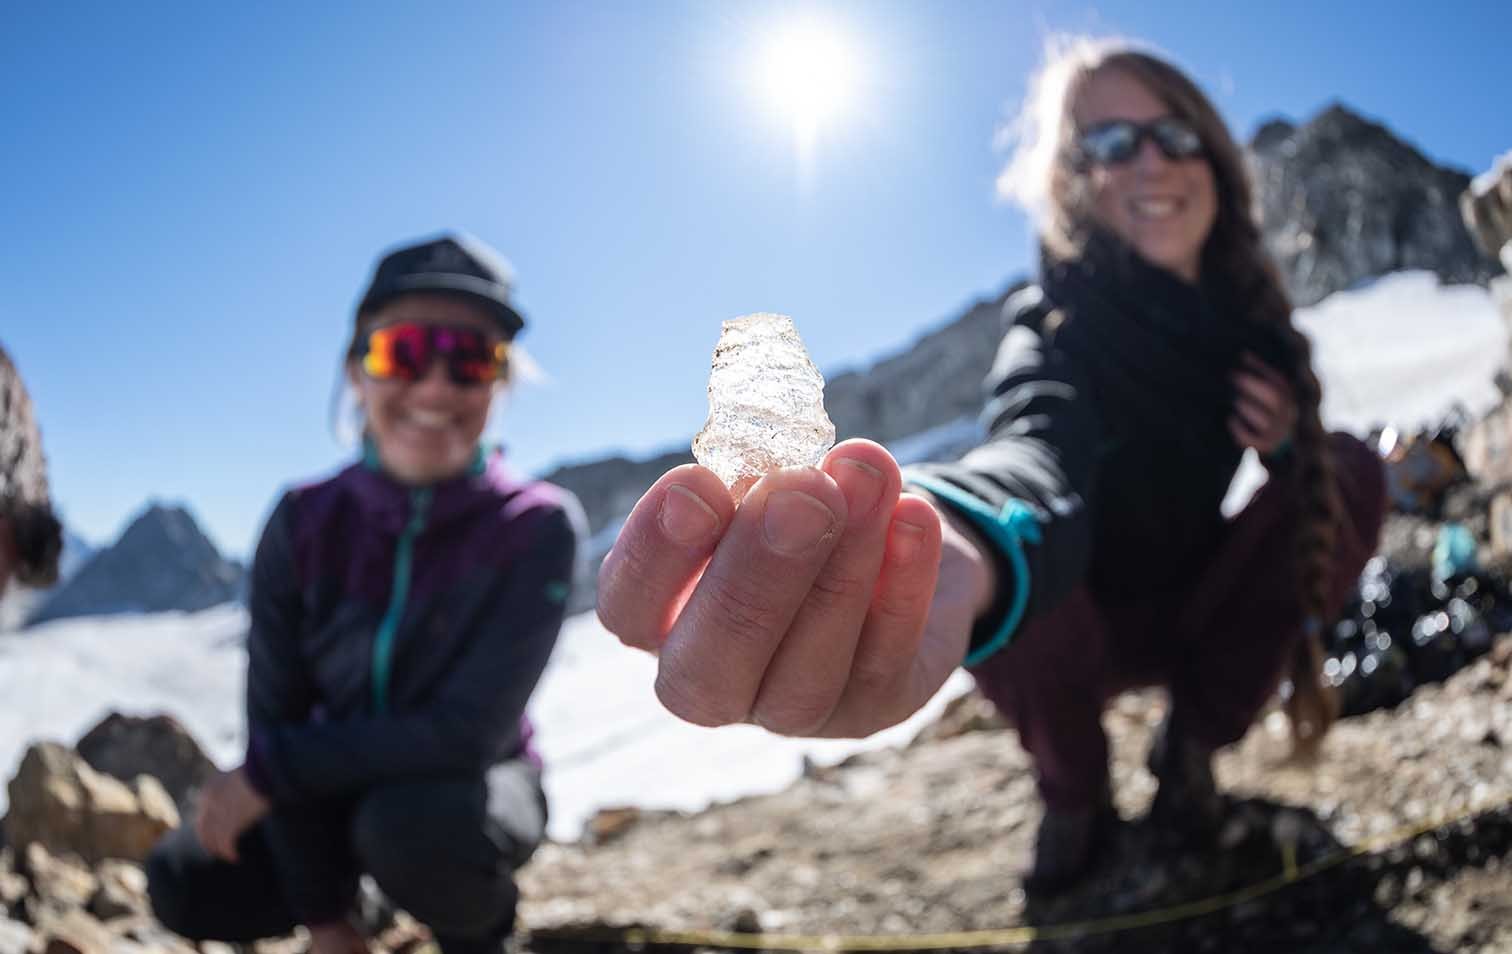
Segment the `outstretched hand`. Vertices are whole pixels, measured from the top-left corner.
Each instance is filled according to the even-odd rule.
[[[670,712],[690,722],[710,727],[750,721],[787,736],[860,737],[901,722],[926,702],[963,658],[972,621],[991,601],[991,569],[968,535],[943,521],[927,499],[902,492],[899,466],[885,449],[871,441],[851,440],[832,448],[819,467],[775,470],[753,486],[738,508],[723,483],[708,469],[692,464],[670,470],[639,500],[600,571],[598,613],[603,622],[623,643],[658,654],[656,693]]]

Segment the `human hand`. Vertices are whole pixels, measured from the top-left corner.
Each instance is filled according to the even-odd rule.
[[[754,485],[738,509],[724,484],[708,469],[690,463],[667,472],[633,509],[600,572],[598,610],[601,620],[623,643],[658,654],[656,692],[667,709],[684,720],[709,727],[750,721],[787,736],[859,737],[901,722],[925,703],[963,658],[972,619],[992,598],[979,561],[974,565],[954,530],[943,531],[950,544],[942,566],[942,526],[935,509],[923,497],[900,493],[902,475],[890,453],[871,441],[851,440],[832,449],[818,468],[794,468],[773,472]]]
[[[255,789],[247,778],[243,767],[229,772],[223,772],[211,779],[201,790],[194,823],[194,830],[199,841],[212,856],[231,862],[238,861],[236,844],[241,834],[266,815],[271,806],[269,801]]]
[[[1277,452],[1291,436],[1298,414],[1297,403],[1290,383],[1281,373],[1267,365],[1252,353],[1246,352],[1241,359],[1241,367],[1231,375],[1236,394],[1234,411],[1228,422],[1228,430],[1241,448],[1252,448],[1265,458]]]
[[[368,942],[349,920],[342,919],[308,927],[310,938],[309,954],[369,954]]]

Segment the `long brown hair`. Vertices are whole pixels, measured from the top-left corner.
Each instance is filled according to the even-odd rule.
[[[1163,58],[1120,41],[1073,39],[1054,46],[1030,90],[1015,130],[1019,148],[999,181],[1000,192],[1016,199],[1039,218],[1040,240],[1050,256],[1063,259],[1077,258],[1093,224],[1089,182],[1074,161],[1075,124],[1072,109],[1092,76],[1112,70],[1134,79],[1199,132],[1214,175],[1219,211],[1202,253],[1202,277],[1220,276],[1250,320],[1279,328],[1291,355],[1291,367],[1284,369],[1293,385],[1298,414],[1291,443],[1297,459],[1302,506],[1296,533],[1298,577],[1296,583],[1305,631],[1293,657],[1290,675],[1292,690],[1286,701],[1296,753],[1312,755],[1339,714],[1337,696],[1322,684],[1322,634],[1333,588],[1332,559],[1341,514],[1329,444],[1319,416],[1321,388],[1311,362],[1311,343],[1291,323],[1292,308],[1276,267],[1264,249],[1244,157],[1211,102],[1190,78]]]

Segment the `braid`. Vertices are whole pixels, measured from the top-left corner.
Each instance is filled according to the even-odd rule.
[[[1285,707],[1291,723],[1294,755],[1312,756],[1340,713],[1336,694],[1322,684],[1323,650],[1322,640],[1334,588],[1333,561],[1342,510],[1337,490],[1332,452],[1320,417],[1321,387],[1311,362],[1311,344],[1291,322],[1291,307],[1273,263],[1263,251],[1258,230],[1248,221],[1231,225],[1227,272],[1242,293],[1238,300],[1248,306],[1250,320],[1279,326],[1291,356],[1290,378],[1298,411],[1292,440],[1302,512],[1296,528],[1297,593],[1304,618],[1304,634],[1293,655],[1289,676],[1293,688]]]

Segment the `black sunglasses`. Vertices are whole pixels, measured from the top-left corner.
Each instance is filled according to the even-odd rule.
[[[1151,139],[1167,159],[1174,161],[1192,159],[1204,155],[1205,149],[1202,139],[1195,129],[1184,120],[1173,117],[1165,117],[1142,123],[1126,120],[1114,120],[1098,123],[1083,131],[1077,141],[1077,158],[1081,164],[1116,165],[1131,161],[1137,154],[1145,138]]]

